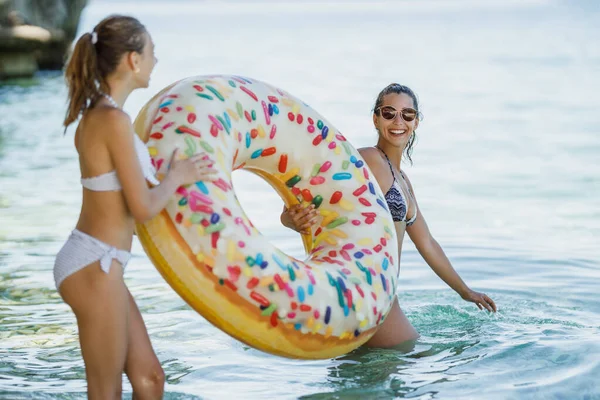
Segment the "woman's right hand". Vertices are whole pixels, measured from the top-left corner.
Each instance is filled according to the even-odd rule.
[[[211,181],[216,179],[217,170],[212,167],[214,163],[206,153],[200,153],[186,159],[179,160],[178,157],[179,149],[175,149],[172,155],[170,164],[169,173],[175,177],[179,185],[186,185],[195,183],[199,181]]]
[[[300,233],[306,235],[311,233],[310,228],[317,222],[318,212],[313,204],[308,205],[304,207],[299,203],[288,208],[285,206],[280,218],[283,225]]]

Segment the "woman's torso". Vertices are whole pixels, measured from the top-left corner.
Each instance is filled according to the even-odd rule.
[[[398,265],[400,265],[402,246],[407,226],[407,220],[410,221],[415,216],[417,212],[413,196],[403,175],[397,171],[392,172],[392,168],[377,148],[368,148],[369,151],[376,151],[378,156],[376,160],[377,165],[372,165],[374,161],[368,164],[385,195],[387,204],[390,210],[394,205],[397,210],[397,205],[390,204],[394,196],[390,196],[390,191],[396,190],[398,195],[401,196],[405,207],[402,220],[394,220],[394,225],[397,237],[398,245]],[[368,149],[360,149],[364,151]]]
[[[134,228],[134,221],[128,209],[122,190],[100,191],[93,191],[82,187],[83,194],[81,211],[76,228],[108,244],[121,249],[130,250]],[[102,128],[107,107],[99,106],[90,110],[82,117],[75,134],[75,146],[79,155],[81,178],[97,177],[115,170],[109,150],[107,140]]]
[[[393,189],[397,189],[401,194],[405,203],[404,205],[406,208],[403,220],[398,221],[394,220],[394,225],[398,242],[398,262],[400,266],[402,246],[407,226],[407,221],[411,221],[416,215],[416,208],[414,200],[406,182],[403,180],[395,179],[390,186],[383,189],[386,193],[384,194],[388,195]],[[389,209],[393,208],[387,195],[386,200]]]

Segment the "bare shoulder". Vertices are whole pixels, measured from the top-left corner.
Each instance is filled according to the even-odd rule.
[[[118,134],[124,131],[132,131],[132,121],[128,114],[121,110],[111,107],[100,107],[91,111],[94,113],[90,117],[90,123],[97,129],[102,129],[107,136],[110,135]]]
[[[111,153],[123,151],[125,149],[132,148],[134,144],[133,137],[133,129],[131,119],[128,114],[121,110],[111,107],[99,107],[90,111],[94,114],[89,115],[87,123],[88,127],[97,138],[108,148]]]
[[[380,152],[374,147],[364,147],[357,150],[361,156],[369,166],[371,169],[376,168],[383,162]]]
[[[386,166],[385,161],[382,157],[380,152],[374,147],[365,147],[357,150],[372,171],[377,174],[383,172],[387,170]]]
[[[86,148],[93,143],[92,147],[102,143],[106,144],[116,137],[128,137],[125,133],[132,130],[130,117],[124,111],[111,107],[96,107],[86,111],[78,125],[75,134],[75,145],[78,149],[83,143],[87,143]]]
[[[357,149],[361,156],[364,158],[376,156],[378,156],[378,150],[374,147],[365,147]]]

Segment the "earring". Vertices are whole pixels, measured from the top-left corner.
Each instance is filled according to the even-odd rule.
[[[135,74],[136,72],[136,74],[140,72],[140,68],[136,68],[134,71]]]

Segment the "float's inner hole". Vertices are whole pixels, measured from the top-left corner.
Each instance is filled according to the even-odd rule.
[[[275,188],[268,182],[275,180],[268,175],[262,176],[248,170],[239,169],[233,172],[232,181],[237,198],[243,211],[257,229],[275,246],[289,255],[303,260],[306,256],[301,235],[281,224],[280,217],[283,210],[284,201]]]

